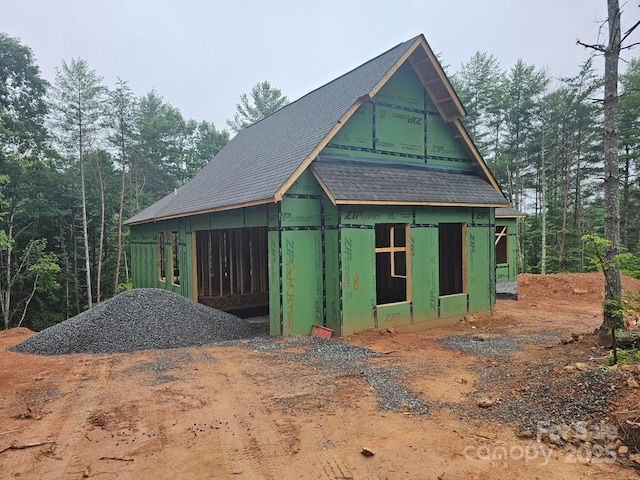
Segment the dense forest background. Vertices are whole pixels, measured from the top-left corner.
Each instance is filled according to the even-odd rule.
[[[186,182],[230,140],[229,132],[209,122],[186,119],[155,90],[137,98],[123,79],[108,87],[85,59],[63,61],[51,82],[43,79],[30,47],[0,32],[0,304],[4,327],[23,325],[38,330],[69,318],[131,286],[128,233],[121,222]],[[574,78],[558,78],[521,60],[506,70],[492,54],[478,52],[457,71],[448,73],[468,113],[464,123],[513,206],[528,215],[519,228],[518,262],[520,271],[540,273],[594,270],[598,265],[592,242],[584,242],[584,235],[602,236],[603,214],[602,77],[594,67],[594,58],[587,58]],[[640,135],[640,61],[633,59],[620,79],[620,129],[622,272],[640,277],[640,184],[638,179]]]

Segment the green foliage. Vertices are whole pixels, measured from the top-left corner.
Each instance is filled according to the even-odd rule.
[[[236,103],[236,111],[233,120],[227,120],[227,125],[236,133],[267,116],[289,103],[288,98],[282,94],[281,90],[272,86],[268,81],[259,82],[252,87],[250,94],[251,100],[244,92],[240,98],[240,103]]]
[[[640,349],[627,349],[629,350],[621,349],[617,349],[617,360],[618,364],[630,364],[640,360]],[[614,364],[614,354],[612,350],[607,353],[607,360],[610,366]]]
[[[37,331],[41,331],[65,320],[65,316],[61,313],[46,310],[39,313],[33,318],[31,322],[31,326],[32,330]]]
[[[119,284],[117,289],[116,294],[119,294],[132,289],[133,287],[132,283],[130,282],[126,282],[128,283],[121,283]]]
[[[602,271],[603,254],[604,248],[611,243],[597,235],[590,234],[582,236],[582,240],[585,244],[585,254],[586,262],[584,267],[586,271]],[[624,252],[616,255],[615,260],[621,274],[627,275],[636,278],[640,278],[640,258],[632,253],[628,252]]]

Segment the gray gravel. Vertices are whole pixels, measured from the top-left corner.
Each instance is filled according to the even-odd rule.
[[[491,358],[505,360],[511,359],[514,353],[521,350],[521,344],[527,340],[522,336],[506,336],[495,338],[485,338],[481,336],[466,334],[468,335],[448,336],[437,341],[449,349],[471,354],[476,355],[480,355]]]
[[[233,315],[210,308],[168,291],[157,289],[134,289],[122,293],[78,315],[38,333],[11,349],[16,352],[43,355],[55,355],[81,353],[115,353],[151,349],[163,349],[212,345],[249,338],[264,334],[263,327],[253,325]]]
[[[362,378],[377,395],[379,399],[378,408],[385,411],[402,411],[407,413],[424,414],[429,413],[429,406],[427,402],[402,385],[399,376],[399,371],[393,367],[384,368],[371,366],[368,361],[380,356],[377,352],[361,347],[348,345],[337,339],[327,339],[316,337],[291,336],[283,338],[257,338],[245,343],[245,347],[264,354],[279,358],[286,358],[315,369],[328,372],[332,374],[355,374]],[[286,352],[288,348],[297,350],[295,352]],[[299,351],[301,347],[305,349],[301,354]]]
[[[455,350],[465,353],[501,360],[510,360],[514,354],[522,349],[522,345],[526,343],[547,344],[557,344],[561,338],[557,333],[549,332],[538,332],[532,336],[516,335],[511,335],[489,336],[481,334],[469,334],[445,337],[438,340],[437,341],[448,349]]]

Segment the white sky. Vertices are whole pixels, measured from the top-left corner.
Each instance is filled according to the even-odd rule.
[[[312,2],[297,0],[70,0],[0,0],[0,31],[18,38],[33,50],[43,77],[52,82],[62,59],[84,58],[110,88],[118,77],[128,81],[137,97],[154,89],[187,118],[213,121],[218,129],[227,128],[225,119],[232,118],[240,95],[249,91],[256,82],[267,80],[294,100],[398,44],[421,33],[453,73],[477,51],[485,51],[496,56],[506,70],[519,58],[558,76],[573,76],[590,54],[575,42],[578,38],[587,43],[604,43],[606,39],[598,36],[600,23],[606,19],[606,0],[327,0]],[[639,2],[622,2],[624,30],[640,19]],[[640,56],[639,48],[624,56]],[[601,69],[604,61],[600,56],[595,65]],[[632,38],[638,42],[640,31]]]

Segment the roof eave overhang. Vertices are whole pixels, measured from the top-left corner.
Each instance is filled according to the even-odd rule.
[[[423,201],[400,201],[386,200],[336,199],[335,204],[338,205],[370,205],[409,206],[426,206],[449,207],[472,207],[493,208],[505,207],[505,203],[490,203],[468,202],[445,202]]]
[[[218,212],[232,210],[240,208],[250,207],[273,203],[277,202],[275,198],[271,196],[271,198],[259,200],[238,204],[228,205],[214,208],[204,209],[183,213],[172,215],[166,215],[129,223],[125,222],[125,225],[129,226],[153,223],[198,215]]]

